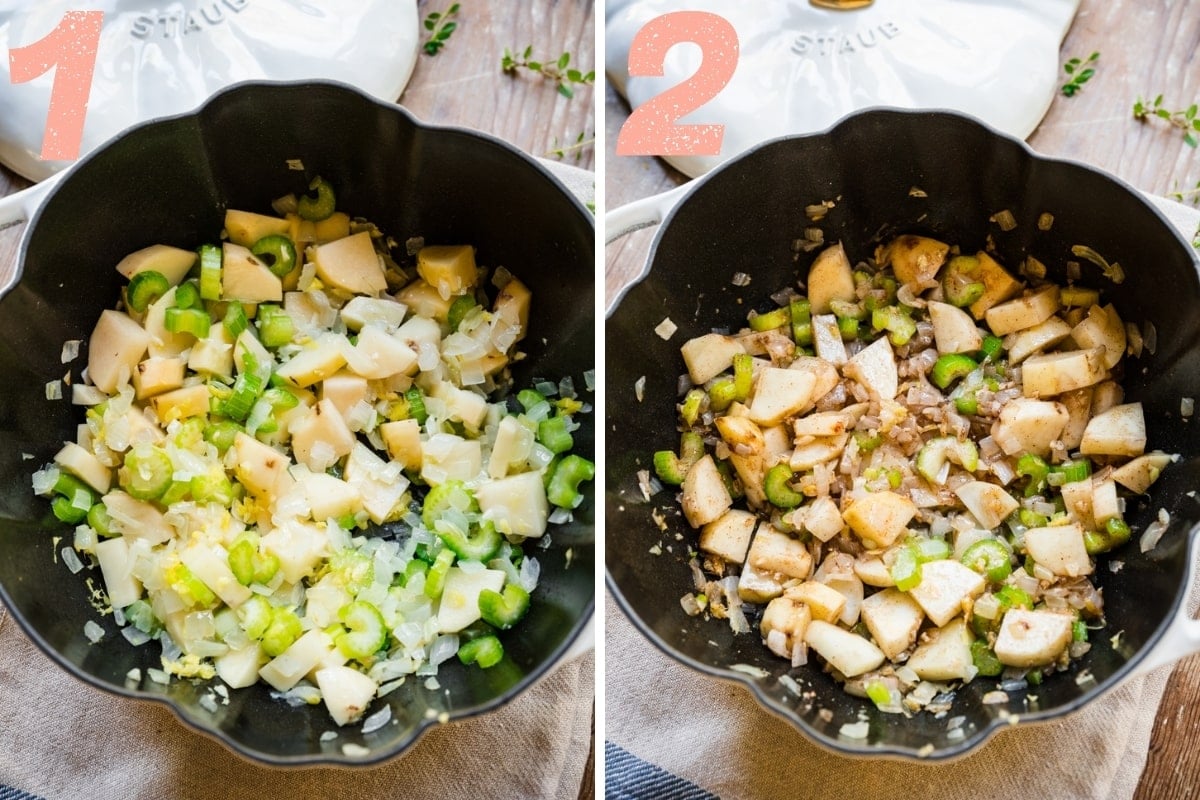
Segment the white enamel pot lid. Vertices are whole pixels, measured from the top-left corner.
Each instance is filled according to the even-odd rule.
[[[415,67],[420,36],[416,0],[197,0],[153,3],[146,0],[38,0],[0,0],[0,52],[30,44],[49,34],[68,10],[102,10],[104,17],[81,146],[80,157],[125,128],[145,120],[190,111],[223,87],[245,80],[278,80],[331,79],[351,84],[389,103],[399,98]],[[0,62],[0,162],[34,181],[42,180],[69,166],[69,162],[40,160],[54,71],[22,84],[12,84],[8,58]]]
[[[864,9],[836,10],[815,6],[808,0],[778,0],[756,3],[731,3],[726,0],[608,0],[606,30],[606,73],[634,108],[692,76],[703,58],[698,45],[678,45],[668,52],[662,77],[628,77],[628,53],[634,36],[648,20],[673,11],[706,11],[725,17],[737,31],[741,54],[732,80],[716,97],[679,121],[685,123],[724,123],[723,148],[719,156],[671,156],[665,160],[689,176],[698,176],[756,144],[775,137],[821,131],[853,111],[874,106],[953,109],[975,116],[998,130],[1023,139],[1031,133],[1046,112],[1062,81],[1059,47],[1081,0],[876,0]]]

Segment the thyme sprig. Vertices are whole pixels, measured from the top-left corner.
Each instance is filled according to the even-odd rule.
[[[1162,119],[1183,132],[1184,143],[1195,149],[1200,141],[1197,136],[1200,131],[1200,120],[1197,116],[1200,105],[1194,103],[1182,110],[1172,111],[1163,106],[1163,95],[1159,94],[1149,104],[1140,95],[1133,106],[1133,116],[1140,121],[1144,122],[1154,117]]]
[[[501,61],[502,71],[513,76],[522,68],[541,75],[555,83],[559,94],[569,99],[574,96],[573,86],[593,85],[595,78],[594,70],[585,73],[579,69],[570,66],[572,55],[568,52],[564,52],[553,62],[532,59],[533,48],[531,44],[518,54],[514,54],[509,48],[505,48]]]
[[[425,43],[423,47],[426,53],[432,56],[437,55],[456,29],[457,23],[451,18],[456,17],[461,5],[455,2],[443,12],[432,12],[425,19],[423,23],[426,30],[431,32],[430,37]]]
[[[560,159],[564,159],[568,155],[572,153],[576,162],[580,161],[586,148],[593,145],[595,140],[594,135],[588,139],[585,131],[581,131],[570,144],[560,144],[556,136],[554,139],[552,148],[545,155]]]
[[[1070,79],[1060,88],[1064,96],[1071,97],[1081,90],[1084,83],[1091,79],[1095,73],[1095,68],[1087,65],[1097,64],[1101,53],[1097,51],[1091,53],[1085,60],[1077,57],[1069,59],[1062,67]]]

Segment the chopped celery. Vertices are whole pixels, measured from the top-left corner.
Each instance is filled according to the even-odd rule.
[[[140,313],[146,311],[149,305],[155,302],[170,290],[170,285],[167,279],[162,273],[151,270],[146,270],[133,275],[127,287],[126,296],[129,307],[133,310]]]
[[[737,388],[734,380],[730,378],[721,378],[713,383],[709,391],[710,408],[715,412],[725,411],[737,398]]]
[[[749,354],[741,353],[733,356],[734,382],[734,401],[744,402],[749,395],[752,387],[752,377],[753,359]]]
[[[569,451],[574,445],[573,438],[566,427],[567,419],[561,416],[556,416],[542,420],[538,423],[537,440],[553,453],[557,454]]]
[[[945,268],[942,279],[943,292],[948,302],[959,307],[969,306],[981,298],[986,286],[977,280],[980,264],[979,258],[967,255],[953,257]]]
[[[261,638],[261,643],[264,653],[273,658],[281,654],[291,646],[303,633],[302,623],[294,610],[287,608],[272,608],[270,622]]]
[[[202,304],[197,281],[189,280],[179,285],[176,289],[174,300],[174,306],[178,308],[185,309],[196,307]]]
[[[487,635],[467,641],[459,647],[458,657],[462,663],[468,665],[473,663],[482,668],[487,668],[497,665],[503,658],[503,647],[498,638],[493,635]]]
[[[387,636],[387,628],[382,615],[376,607],[369,602],[358,600],[343,606],[338,613],[338,617],[349,630],[338,635],[334,642],[342,655],[355,660],[364,661],[384,647]]]
[[[890,343],[895,346],[901,346],[907,343],[916,332],[916,324],[912,318],[902,311],[900,306],[889,306],[872,311],[871,318],[872,328],[877,331],[887,331]]]
[[[944,354],[937,359],[930,373],[930,379],[939,389],[946,389],[954,382],[965,377],[977,368],[978,364],[968,356],[961,354]]]
[[[889,570],[892,579],[899,591],[907,591],[917,586],[921,581],[921,563],[915,548],[910,546],[905,546],[896,551],[896,557]]]
[[[509,583],[504,588],[502,593],[487,589],[481,590],[478,600],[482,619],[491,625],[502,630],[510,628],[524,616],[530,605],[530,594],[519,585]]]
[[[1043,458],[1032,453],[1025,453],[1018,460],[1015,474],[1029,478],[1024,493],[1026,497],[1031,497],[1042,492],[1045,487],[1050,468]]]
[[[595,465],[590,461],[578,455],[572,454],[563,458],[556,468],[547,491],[547,496],[551,504],[566,509],[572,509],[580,505],[584,498],[578,487],[582,482],[592,480],[595,475]]]
[[[680,415],[683,421],[689,426],[694,425],[699,417],[702,403],[707,396],[703,389],[693,388],[688,391],[680,408]]]
[[[284,277],[293,271],[297,264],[297,253],[295,245],[289,237],[278,234],[273,234],[264,237],[255,242],[251,249],[252,254],[258,257],[275,276]]]
[[[188,333],[199,339],[204,338],[208,335],[211,324],[211,320],[206,310],[198,308],[184,309],[173,307],[166,310],[164,317],[164,325],[169,332],[176,333]]]
[[[440,551],[427,571],[424,592],[426,596],[433,600],[439,599],[443,591],[448,571],[454,562],[456,554],[448,548]]]
[[[970,648],[973,663],[980,675],[987,677],[997,677],[1003,672],[1004,667],[986,641],[980,639],[971,643]]]
[[[469,312],[478,305],[473,295],[468,294],[458,296],[451,304],[448,311],[448,325],[452,331],[458,331],[462,321]]]
[[[970,546],[962,553],[961,562],[974,571],[986,576],[988,580],[994,583],[1000,583],[1012,573],[1010,554],[1007,548],[996,539],[981,539]]]
[[[124,465],[119,472],[120,485],[132,496],[141,500],[153,500],[159,498],[170,486],[174,468],[166,451],[159,447],[148,444],[137,444],[126,455]]]
[[[750,314],[748,321],[749,327],[755,331],[765,331],[777,329],[786,326],[791,320],[790,307],[783,307],[763,314]]]
[[[309,193],[300,195],[297,202],[297,213],[302,219],[315,222],[321,221],[329,217],[334,213],[336,205],[335,192],[330,182],[318,176],[309,183]]]
[[[221,247],[214,245],[202,245],[199,249],[199,262],[200,266],[199,287],[200,297],[205,300],[219,300],[221,295],[222,267],[223,256]]]
[[[798,346],[810,346],[813,342],[813,335],[811,321],[811,305],[807,299],[795,298],[789,303],[793,339]]]
[[[765,475],[764,484],[764,492],[768,501],[777,507],[788,509],[798,507],[803,501],[804,495],[790,488],[788,483],[794,476],[792,471],[786,463],[779,463],[770,468]]]

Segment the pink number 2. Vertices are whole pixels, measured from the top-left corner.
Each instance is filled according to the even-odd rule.
[[[10,50],[9,61],[12,84],[25,83],[55,68],[46,125],[40,156],[43,160],[73,160],[78,157],[81,145],[84,123],[99,43],[104,11],[67,11],[53,30],[41,39],[28,45]]]
[[[680,11],[662,15],[650,21],[638,31],[631,44],[628,66],[630,77],[658,77],[664,75],[664,60],[669,50],[678,43],[690,42],[700,45],[704,57],[697,71],[687,80],[659,94],[634,110],[619,132],[616,151],[618,155],[719,155],[725,127],[719,124],[678,124],[677,120],[703,105],[715,96],[729,83],[736,69],[739,51],[737,32],[727,20],[716,14],[694,11]]]

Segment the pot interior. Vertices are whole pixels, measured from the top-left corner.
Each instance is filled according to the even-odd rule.
[[[646,277],[630,289],[607,320],[606,563],[611,587],[641,630],[663,649],[693,667],[747,682],[762,701],[815,739],[847,752],[948,757],[976,746],[1011,713],[1026,719],[1052,716],[1076,707],[1115,683],[1156,640],[1184,594],[1188,533],[1200,518],[1200,506],[1187,494],[1200,480],[1200,429],[1180,416],[1180,398],[1200,396],[1200,297],[1195,255],[1164,219],[1126,186],[1088,167],[1033,156],[1022,143],[999,136],[974,121],[954,114],[877,110],[850,117],[826,134],[767,143],[709,176],[672,212],[657,236]],[[1131,501],[1125,516],[1138,533],[1164,508],[1172,515],[1170,527],[1155,550],[1141,555],[1136,539],[1107,559],[1124,564],[1117,572],[1102,564],[1095,576],[1104,593],[1107,628],[1092,635],[1092,649],[1076,666],[1032,689],[1036,702],[1015,691],[1007,704],[985,705],[980,701],[996,681],[980,678],[959,691],[949,715],[919,714],[911,719],[877,712],[872,703],[849,696],[815,664],[795,670],[767,650],[754,633],[734,637],[726,621],[685,616],[679,598],[693,589],[686,558],[698,539],[680,515],[674,492],[662,491],[646,502],[638,486],[637,471],[650,469],[654,450],[677,448],[677,377],[686,371],[678,348],[684,341],[717,328],[742,328],[749,309],[772,309],[771,294],[804,279],[816,252],[795,254],[791,244],[813,226],[823,230],[825,243],[843,242],[852,264],[873,255],[875,245],[902,231],[934,236],[971,252],[992,243],[1000,261],[1014,270],[1028,253],[1047,265],[1050,278],[1063,282],[1072,245],[1085,244],[1124,267],[1127,278],[1118,287],[1084,261],[1081,285],[1099,288],[1126,321],[1155,326],[1157,350],[1129,360],[1123,382],[1127,400],[1144,403],[1150,448],[1181,454],[1145,498]],[[871,723],[867,741],[839,739],[839,728],[863,715]],[[1008,208],[1019,225],[1006,233],[988,218]],[[835,203],[823,220],[812,222],[804,207],[829,200]],[[653,330],[667,316],[679,329],[665,342]],[[751,678],[728,667],[743,663],[765,670],[767,677]],[[809,695],[798,699],[779,679],[790,674]],[[964,715],[963,738],[948,732],[946,718]],[[1036,222],[1044,211],[1054,216],[1052,228],[1042,232]],[[669,529],[660,534],[651,514],[664,511]],[[737,271],[752,277],[741,289],[730,282]],[[635,397],[635,382],[645,378],[643,401]],[[657,558],[646,551],[660,540],[664,551]]]
[[[338,208],[372,221],[400,243],[396,255],[403,258],[405,239],[420,235],[430,242],[475,244],[480,265],[505,266],[533,290],[532,324],[514,375],[517,388],[570,375],[585,401],[584,372],[594,367],[594,226],[589,212],[534,162],[493,138],[465,131],[424,127],[395,106],[381,104],[337,83],[243,84],[217,96],[197,113],[136,128],[87,158],[60,184],[31,223],[22,247],[21,281],[0,300],[0,371],[7,376],[0,407],[0,594],[34,640],[68,670],[106,689],[168,700],[186,722],[217,736],[247,755],[281,764],[345,759],[340,747],[350,741],[369,749],[359,761],[379,760],[404,748],[443,711],[453,719],[487,710],[512,698],[545,671],[586,623],[594,607],[594,504],[591,491],[572,522],[554,531],[550,548],[533,550],[543,569],[529,614],[517,628],[501,635],[508,658],[492,669],[465,668],[454,659],[440,668],[436,692],[414,677],[387,698],[397,723],[365,736],[351,726],[331,743],[318,738],[334,726],[323,706],[293,708],[272,699],[263,685],[231,692],[230,704],[211,714],[197,702],[209,685],[183,680],[126,686],[126,674],[134,668],[160,667],[157,642],[133,649],[89,604],[83,574],[72,577],[54,551],[70,541],[71,529],[55,520],[45,499],[33,497],[29,477],[74,435],[84,409],[45,398],[45,385],[68,372],[78,381],[87,350],[68,366],[60,360],[64,340],[87,339],[100,312],[115,303],[122,281],[113,268],[126,253],[159,242],[189,248],[219,239],[226,207],[268,212],[272,198],[303,190],[314,175],[326,177],[338,190]],[[594,422],[583,414],[575,451],[594,458]],[[82,631],[89,618],[105,625],[109,635],[90,646]],[[301,159],[304,171],[289,170],[288,159]]]

